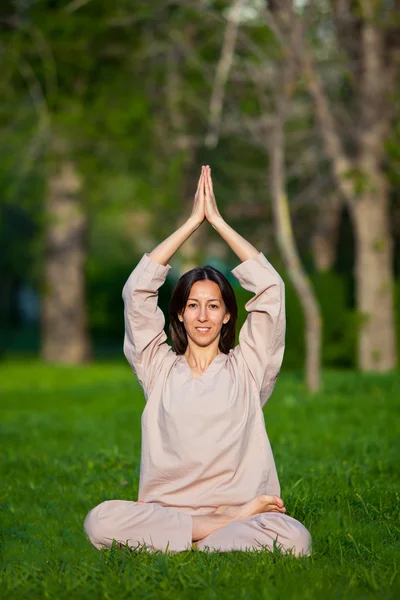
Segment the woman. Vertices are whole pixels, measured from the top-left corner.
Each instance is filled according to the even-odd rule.
[[[310,535],[303,525],[286,514],[271,449],[265,429],[262,408],[272,392],[283,359],[285,330],[284,287],[281,278],[262,254],[227,224],[219,213],[213,192],[210,168],[203,166],[191,216],[188,221],[140,261],[124,286],[125,320],[124,352],[144,391],[146,403],[142,418],[142,448],[139,501],[111,500],[96,506],[86,517],[85,530],[92,544],[98,548],[111,546],[113,540],[133,548],[145,543],[148,548],[176,552],[190,549],[193,543],[200,549],[227,551],[278,547],[298,555],[310,553]],[[192,270],[181,278],[172,296],[170,309],[171,331],[175,352],[166,342],[163,314],[157,305],[158,291],[169,271],[168,261],[205,219],[216,229],[243,263],[232,271],[243,287],[256,294],[246,305],[249,315],[240,332],[239,343],[233,350],[237,311],[234,293],[228,281],[218,270],[209,267]]]

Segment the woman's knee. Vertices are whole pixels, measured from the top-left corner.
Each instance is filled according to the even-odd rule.
[[[110,545],[108,542],[110,522],[112,519],[113,512],[117,509],[119,501],[117,500],[108,500],[110,501],[105,501],[93,508],[87,515],[84,521],[84,530],[91,543],[98,549]]]
[[[305,526],[295,519],[287,515],[282,515],[267,513],[260,515],[259,521],[262,527],[270,531],[275,537],[274,544],[284,552],[292,553],[296,557],[304,556],[309,556],[311,548],[311,536]]]
[[[284,543],[282,545],[287,552],[292,552],[296,557],[304,556],[308,556],[310,553],[312,540],[309,532],[303,524],[296,520],[290,517],[286,517],[286,519],[290,519],[289,524],[289,530],[282,540],[284,539]],[[278,542],[282,541],[278,537]]]

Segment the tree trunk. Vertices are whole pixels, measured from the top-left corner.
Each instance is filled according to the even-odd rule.
[[[319,272],[331,271],[336,261],[338,236],[342,211],[342,201],[337,192],[333,192],[330,196],[325,199],[324,205],[320,207],[315,231],[312,236],[311,245],[315,269]]]
[[[375,194],[371,191],[362,195],[355,204],[351,213],[356,237],[356,283],[357,305],[360,316],[360,329],[358,351],[358,363],[361,370],[366,371],[377,371],[384,372],[395,368],[397,360],[394,315],[394,287],[392,258],[393,254],[388,217],[388,195],[385,182],[375,178],[379,182]]]
[[[85,287],[84,269],[86,257],[85,237],[87,222],[78,197],[81,185],[80,181],[72,164],[64,160],[57,171],[50,178],[47,199],[47,210],[48,220],[44,273],[44,289],[41,306],[41,319],[42,341],[41,353],[44,361],[69,364],[78,364],[90,359],[90,344],[87,329]]]
[[[282,117],[277,116],[269,134],[270,180],[274,218],[278,244],[291,280],[298,294],[305,315],[306,327],[306,381],[309,391],[316,392],[320,387],[321,357],[321,338],[322,320],[318,303],[309,279],[301,263],[293,233],[287,196],[285,189],[284,138]]]

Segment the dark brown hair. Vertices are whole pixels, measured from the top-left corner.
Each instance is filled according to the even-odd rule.
[[[172,342],[175,352],[180,355],[185,353],[188,343],[186,331],[183,323],[179,320],[178,315],[184,312],[191,288],[198,281],[209,280],[218,284],[227,311],[230,315],[229,321],[222,326],[219,344],[219,350],[227,355],[234,346],[236,330],[237,316],[238,312],[236,299],[234,291],[231,285],[225,276],[218,270],[210,266],[204,266],[195,268],[187,272],[180,278],[171,296],[169,311],[169,316],[170,324],[169,328]]]

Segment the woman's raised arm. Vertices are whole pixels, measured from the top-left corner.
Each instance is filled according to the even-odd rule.
[[[201,224],[205,218],[205,196],[204,192],[205,178],[205,167],[203,166],[194,200],[192,214],[185,223],[155,248],[149,255],[152,260],[160,264],[165,266],[176,252]]]

